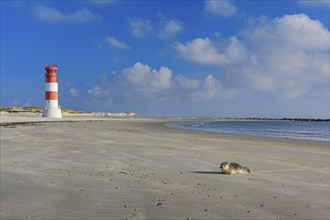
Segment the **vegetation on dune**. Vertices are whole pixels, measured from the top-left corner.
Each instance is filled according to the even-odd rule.
[[[20,106],[3,106],[5,107],[0,106],[0,112],[31,112],[42,113],[43,111],[43,107],[28,106],[24,107]],[[61,108],[62,112],[65,113],[69,113],[76,114],[83,113],[82,111],[70,109],[71,108]]]
[[[18,106],[9,106],[7,107],[0,107],[0,112],[5,112],[20,111],[24,111],[23,108],[24,107]]]
[[[61,108],[62,112],[74,114],[76,114],[85,113],[79,110],[75,110],[68,108]]]
[[[32,112],[42,112],[43,109],[41,107],[27,106],[28,107],[23,107],[24,112],[25,111]]]

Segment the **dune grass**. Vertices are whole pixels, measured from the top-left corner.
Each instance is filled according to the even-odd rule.
[[[24,106],[26,107],[20,106],[0,106],[0,112],[34,112],[39,113],[43,112],[43,107],[29,106]],[[67,113],[78,114],[83,113],[83,111],[70,109],[71,108],[61,108],[61,109],[63,113]]]

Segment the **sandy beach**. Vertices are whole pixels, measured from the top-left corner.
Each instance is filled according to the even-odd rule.
[[[220,134],[204,132],[173,129],[165,127],[165,123],[184,119],[148,118],[133,117],[129,118],[68,116],[59,121],[42,119],[33,115],[19,115],[1,114],[1,219],[329,219],[329,142],[306,141]],[[239,163],[252,169],[254,173],[243,175],[224,175],[219,168],[220,163],[225,161]]]

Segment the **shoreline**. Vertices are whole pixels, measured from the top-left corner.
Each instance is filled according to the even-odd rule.
[[[237,121],[285,121],[287,120],[277,119],[241,119],[237,118],[233,119],[223,118],[196,118],[168,117],[146,117],[134,115],[135,116],[124,116],[125,113],[113,113],[113,115],[108,115],[101,113],[82,113],[78,114],[66,113],[63,114],[63,118],[58,119],[54,118],[45,118],[41,117],[41,113],[30,112],[18,113],[1,112],[0,117],[0,127],[9,127],[19,125],[25,125],[39,123],[71,122],[82,122],[87,121],[91,122],[96,121],[119,120],[164,120],[163,126],[170,129],[174,129],[192,131],[192,132],[197,131],[209,133],[213,133],[226,136],[226,135],[247,138],[265,138],[279,140],[290,140],[314,142],[319,142],[323,143],[329,141],[311,140],[294,138],[284,137],[276,137],[259,135],[239,134],[233,134],[222,132],[211,131],[185,128],[179,128],[171,127],[165,124],[185,122],[203,122],[222,121],[226,122]],[[327,122],[328,119],[322,121],[316,120],[310,122]],[[295,121],[297,120],[292,119],[287,121]]]
[[[1,126],[1,219],[101,219],[229,219],[329,219],[329,150],[328,143],[320,142],[219,134],[210,132],[175,129],[164,126],[167,122],[186,119],[142,118],[102,118],[92,121],[80,121],[76,120],[56,122],[19,125],[14,128]],[[224,175],[219,168],[220,163],[225,161],[239,163],[253,170],[253,173],[245,175]]]
[[[297,121],[320,122],[329,122],[330,118],[286,118],[288,117],[280,118],[274,118],[252,117],[233,118],[211,117],[173,117],[151,116],[141,116],[134,112],[82,112],[78,111],[79,113],[62,112],[62,115],[66,117],[87,117],[85,116],[94,117],[100,117],[104,116],[109,117],[133,117],[150,118],[181,119],[198,120],[215,121],[219,120],[230,121]],[[11,115],[25,115],[40,116],[41,118],[42,113],[33,111],[0,111],[0,116],[2,115],[6,116]],[[71,111],[76,111],[75,109]]]

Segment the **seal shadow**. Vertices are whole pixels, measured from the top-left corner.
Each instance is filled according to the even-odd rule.
[[[219,171],[221,172],[211,171],[192,171],[189,173],[202,174],[224,174],[226,173]]]

